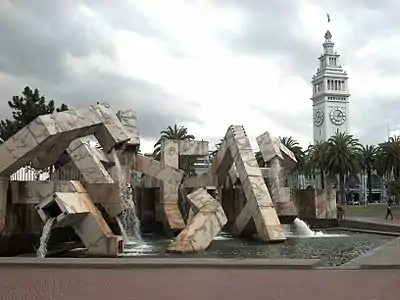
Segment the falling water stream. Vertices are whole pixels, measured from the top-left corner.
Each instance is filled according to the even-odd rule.
[[[133,188],[132,190],[131,179],[131,167],[134,161],[135,155],[134,153],[128,151],[123,153],[124,157],[124,165],[122,166],[118,156],[117,151],[113,148],[112,154],[115,164],[117,171],[118,180],[120,189],[120,197],[122,205],[124,209],[117,221],[121,226],[122,233],[124,237],[129,241],[127,242],[141,243],[140,221],[137,215],[135,199],[134,200],[135,193]]]
[[[51,230],[55,220],[55,218],[49,218],[44,225],[42,230],[42,234],[40,238],[40,243],[39,247],[37,251],[37,257],[40,258],[45,258],[47,253],[47,245],[50,238]]]

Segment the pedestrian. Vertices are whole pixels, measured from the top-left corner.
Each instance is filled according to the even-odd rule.
[[[393,221],[393,216],[392,211],[391,202],[389,199],[387,207],[386,215],[385,219],[386,219],[390,216]]]

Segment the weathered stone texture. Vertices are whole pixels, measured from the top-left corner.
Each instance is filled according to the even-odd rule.
[[[195,214],[188,224],[168,247],[168,251],[173,252],[178,252],[182,253],[189,252],[195,252],[202,251],[208,248],[213,239],[219,234],[223,226],[227,223],[227,219],[220,203],[208,193],[205,188],[200,188],[186,196],[193,207]]]
[[[248,223],[253,219],[261,240],[266,241],[278,241],[285,240],[285,236],[272,202],[272,200],[257,162],[249,140],[243,126],[230,126],[213,163],[212,172],[218,176],[218,180],[219,186],[221,186],[233,164],[234,164],[237,174],[242,185],[244,194],[246,198],[246,204],[234,223],[233,230],[235,234],[241,235]]]
[[[50,218],[56,218],[56,226],[72,226],[84,244],[88,249],[89,254],[105,256],[117,256],[122,249],[122,237],[113,235],[112,231],[103,218],[101,214],[92,202],[81,183],[74,181],[72,184],[76,191],[74,192],[60,192],[56,191],[49,197],[40,202],[37,208],[40,218],[45,222]]]

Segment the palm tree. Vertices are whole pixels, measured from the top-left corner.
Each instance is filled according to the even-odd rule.
[[[327,171],[331,173],[339,176],[339,184],[341,204],[345,204],[345,176],[352,174],[356,174],[361,168],[362,161],[361,156],[361,145],[358,140],[348,133],[336,132],[336,134],[329,138],[327,142],[325,165]]]
[[[362,165],[365,172],[366,172],[368,185],[368,202],[371,202],[372,198],[372,172],[375,168],[376,157],[378,150],[378,148],[372,145],[361,146]]]
[[[400,136],[393,136],[395,137],[390,137],[388,141],[383,143],[379,144],[377,152],[377,162],[376,166],[378,171],[381,175],[385,175],[389,178],[396,180],[400,178]]]
[[[291,137],[279,137],[280,142],[285,146],[291,151],[292,151],[297,161],[297,165],[296,170],[298,171],[302,170],[303,167],[305,162],[305,154],[302,148],[298,142],[298,141],[294,139],[290,136]]]
[[[306,156],[304,164],[305,165],[304,170],[305,168],[306,173],[315,175],[317,169],[320,173],[321,188],[324,189],[325,185],[326,158],[327,146],[327,142],[321,141],[310,145],[309,146],[306,151]]]
[[[161,136],[154,146],[153,156],[156,160],[160,160],[161,152],[161,145],[162,141],[166,139],[177,140],[194,140],[195,136],[188,133],[188,129],[183,126],[178,127],[176,123],[173,127],[169,126],[164,130],[160,131]],[[179,168],[185,171],[186,175],[191,175],[195,174],[194,165],[196,161],[196,157],[186,156],[179,156]]]

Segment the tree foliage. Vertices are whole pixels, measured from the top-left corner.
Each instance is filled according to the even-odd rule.
[[[28,86],[23,89],[22,96],[13,96],[12,100],[7,102],[12,111],[12,119],[7,119],[0,121],[0,137],[3,142],[9,138],[31,122],[36,118],[41,115],[68,110],[68,106],[66,104],[62,104],[59,108],[56,108],[54,100],[46,101],[45,97],[41,95],[38,89],[33,90]]]
[[[195,139],[194,135],[188,133],[188,129],[186,127],[182,126],[179,127],[176,123],[174,126],[169,126],[164,130],[161,131],[159,140],[155,143],[154,147],[153,156],[155,159],[160,160],[161,158],[161,145],[162,141],[166,139],[179,140],[193,140]],[[195,173],[194,165],[196,161],[196,157],[186,156],[179,156],[179,168],[185,171],[185,175],[194,175]]]

